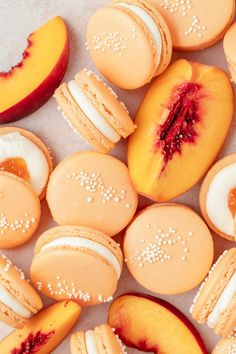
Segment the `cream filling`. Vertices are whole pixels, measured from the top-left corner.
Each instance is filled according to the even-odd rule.
[[[0,302],[6,306],[19,316],[20,316],[23,318],[27,319],[31,317],[31,311],[24,306],[21,302],[17,300],[17,298],[8,292],[4,286],[0,284]]]
[[[68,83],[68,87],[69,91],[78,105],[80,107],[87,117],[96,128],[108,139],[113,143],[117,143],[120,139],[121,138],[119,134],[113,129],[94,106],[86,95],[76,82],[77,81],[73,80]]]
[[[207,320],[207,323],[210,328],[215,328],[219,320],[222,313],[226,310],[233,298],[236,292],[236,273],[235,273],[230,280],[218,300],[213,310],[209,316]]]
[[[14,158],[22,158],[26,163],[27,167],[30,177],[30,183],[33,188],[37,193],[39,195],[44,188],[47,182],[49,171],[47,160],[44,154],[39,147],[30,140],[22,135],[18,132],[12,132],[4,135],[0,135],[0,163],[7,159]]]
[[[86,349],[88,354],[99,354],[97,348],[96,344],[95,335],[93,330],[87,330],[85,333],[85,339]]]
[[[135,15],[139,17],[146,26],[150,32],[153,38],[155,45],[156,49],[157,63],[157,67],[159,64],[161,59],[162,47],[162,40],[160,32],[156,23],[154,20],[145,10],[138,6],[124,3],[118,3],[119,6],[126,8],[133,12]]]
[[[212,223],[221,231],[229,235],[234,236],[234,221],[233,216],[228,206],[228,199],[230,190],[236,188],[236,163],[232,163],[221,170],[214,176],[210,185],[206,198],[206,210],[209,217]]]
[[[74,248],[85,248],[91,250],[95,252],[100,256],[106,259],[114,268],[117,274],[118,279],[119,278],[121,273],[121,267],[117,259],[111,251],[106,247],[94,241],[80,237],[77,237],[71,236],[69,237],[64,237],[58,238],[44,245],[41,250],[43,251],[46,250],[59,246],[68,246]]]

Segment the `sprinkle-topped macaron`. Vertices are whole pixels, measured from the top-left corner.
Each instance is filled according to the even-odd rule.
[[[126,89],[135,89],[144,85],[149,82],[152,78],[162,73],[168,66],[171,58],[172,50],[172,43],[168,27],[159,12],[148,2],[144,0],[124,0],[116,1],[97,11],[90,19],[88,23],[87,34],[87,41],[86,45],[95,64],[107,79],[119,87]]]
[[[133,217],[136,211],[138,198],[136,193],[132,186],[126,165],[114,157],[95,152],[88,151],[73,154],[61,162],[52,173],[48,186],[47,195],[48,204],[54,219],[60,225],[82,225],[94,228],[103,232],[110,236],[117,234],[126,227]]]
[[[230,155],[218,161],[209,171],[202,184],[199,197],[201,210],[204,217],[208,225],[219,235],[232,241],[236,240],[236,154]]]
[[[118,98],[115,92],[101,80],[98,76],[87,70],[82,70],[76,75],[74,80],[71,80],[68,84],[64,83],[55,91],[55,96],[59,106],[58,109],[62,110],[62,114],[77,134],[80,134],[84,140],[96,150],[100,152],[109,152],[121,138],[127,138],[133,132],[135,127],[124,104]]]
[[[37,293],[25,278],[23,271],[13,264],[12,261],[2,254],[0,257],[0,320],[7,324],[16,328],[22,328],[28,320],[30,318],[42,308],[42,301]]]
[[[32,133],[23,129],[14,127],[0,127],[0,171],[12,173],[22,178],[29,183],[39,196],[41,200],[45,195],[46,186],[51,172],[53,168],[52,163],[52,159],[48,149],[40,139]]]
[[[124,249],[125,261],[130,272],[139,283],[146,288],[154,292],[162,294],[177,294],[185,292],[197,286],[205,277],[212,263],[213,257],[213,241],[210,233],[207,227],[201,218],[192,210],[182,205],[176,204],[156,204],[145,209],[138,215],[127,229],[124,241]]]
[[[193,302],[193,304],[190,310],[193,318],[201,324],[206,323],[219,335],[223,337],[227,337],[234,331],[236,324],[236,314],[235,310],[236,302],[236,248],[233,248],[228,251],[226,250],[219,258],[215,264],[214,264],[205,280],[202,284]]]
[[[118,244],[108,236],[96,230],[81,226],[65,226],[51,229],[47,231],[38,239],[35,250],[35,254],[32,263],[30,272],[31,278],[35,286],[43,293],[49,297],[59,300],[63,300],[70,299],[78,302],[83,306],[90,306],[111,301],[121,274],[123,259],[122,253]],[[42,271],[43,268],[48,271]]]
[[[111,327],[107,324],[103,324],[95,327],[94,329],[83,332],[77,332],[71,335],[71,354],[114,354],[126,354],[125,346],[122,343],[118,336],[113,331]]]
[[[226,338],[221,339],[217,344],[213,351],[212,350],[212,354],[236,354],[236,333],[234,332],[231,334]]]
[[[235,0],[218,0],[216,1],[208,0],[152,0],[150,2],[158,9],[166,21],[171,33],[173,45],[176,49],[183,50],[197,50],[205,48],[215,43],[221,39],[234,18],[235,12]]]
[[[0,172],[0,248],[11,248],[24,244],[35,232],[39,224],[41,212],[41,208],[39,199],[36,193],[27,182],[13,174],[5,172]]]

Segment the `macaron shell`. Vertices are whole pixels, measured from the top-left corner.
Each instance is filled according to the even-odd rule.
[[[64,118],[65,118],[74,131],[82,137],[82,139],[96,150],[100,152],[106,153],[114,148],[114,144],[104,137],[98,130],[90,121],[84,113],[79,107],[74,100],[71,95],[68,89],[67,84],[63,83],[55,92],[55,97],[63,113]]]
[[[19,329],[23,328],[26,322],[26,320],[20,316],[19,316],[16,314],[9,308],[2,303],[0,301],[0,321],[14,328],[19,328]]]
[[[209,315],[212,311],[216,303],[229,281],[232,276],[236,270],[236,248],[233,248],[228,251],[225,251],[213,266],[207,277],[203,283],[194,301],[192,309],[192,317],[200,323],[204,323],[207,319]]]
[[[232,349],[236,349],[236,337],[231,337],[229,338],[224,338],[219,341],[216,346],[212,352],[212,354],[233,354],[232,351]]]
[[[94,152],[88,151],[73,154],[61,162],[55,169],[52,174],[48,185],[47,196],[48,204],[54,219],[59,225],[84,225],[99,230],[110,236],[117,234],[126,227],[133,217],[137,207],[138,197],[132,185],[126,165],[114,157]]]
[[[31,284],[26,280],[22,271],[18,268],[8,259],[6,257],[0,256],[0,283],[14,296],[27,308],[33,313],[37,313],[43,306],[41,298]]]
[[[120,345],[111,328],[108,324],[104,324],[94,328],[94,331],[97,349],[99,354],[108,354],[106,353],[113,354],[121,354],[121,349]]]
[[[234,237],[231,235],[226,234],[217,228],[210,219],[207,212],[206,207],[206,201],[207,195],[211,182],[218,172],[227,166],[233,163],[236,163],[236,154],[235,154],[228,156],[220,160],[214,165],[210,169],[205,177],[201,186],[199,197],[199,201],[202,214],[209,227],[215,232],[222,237],[231,241],[234,241]]]
[[[89,306],[101,303],[99,299],[99,294],[105,300],[113,295],[117,287],[118,277],[113,265],[93,251],[85,248],[73,248],[68,246],[55,247],[51,249],[39,251],[44,245],[60,237],[72,237],[74,236],[83,237],[101,244],[109,249],[116,257],[122,269],[123,255],[117,243],[107,236],[94,230],[82,227],[75,227],[69,226],[67,227],[58,227],[50,230],[42,235],[39,239],[36,246],[35,256],[32,262],[30,273],[32,281],[39,290],[49,297],[59,300],[70,298],[78,302],[83,306]],[[80,291],[82,296],[88,294],[90,297],[89,301],[85,301],[83,296],[79,297]],[[42,269],[47,269],[47,272],[42,272]]]
[[[128,10],[114,5],[110,5],[97,11],[89,20],[87,30],[87,41],[90,54],[95,64],[106,78],[119,87],[126,89],[134,89],[142,86],[150,81],[155,74],[157,63],[155,45],[149,32],[140,19]],[[116,40],[117,45],[113,44],[113,39]],[[111,45],[107,46],[107,41],[111,42]]]
[[[71,354],[88,354],[86,349],[85,338],[84,332],[75,332],[77,333],[73,333],[71,336],[70,342]]]
[[[231,334],[235,327],[236,321],[236,310],[235,312],[236,306],[236,293],[233,298],[230,303],[230,304],[225,312],[221,314],[220,319],[217,324],[217,325],[214,330],[216,334],[217,334],[225,338]]]
[[[225,35],[223,43],[224,50],[227,60],[231,62],[232,64],[236,65],[236,23],[233,23],[233,24],[228,30]]]
[[[85,70],[81,70],[75,77],[76,81],[80,87],[84,92],[100,113],[113,128],[124,138],[131,134],[135,130],[134,124],[130,117],[127,109],[122,102],[120,102],[117,96],[113,90],[108,86],[97,76],[91,72]]]
[[[36,193],[26,181],[12,174],[4,172],[0,172],[0,221],[6,224],[7,228],[0,226],[0,248],[12,248],[20,245],[27,241],[36,231],[40,220],[41,210],[40,202]],[[20,227],[16,225],[22,225]]]
[[[0,128],[0,135],[3,135],[14,132],[18,132],[25,137],[33,142],[43,153],[47,161],[49,169],[49,173],[48,178],[49,180],[49,175],[50,175],[53,169],[53,164],[52,157],[50,151],[46,146],[36,135],[29,131],[25,130],[21,128],[5,126]],[[46,185],[44,189],[41,193],[39,197],[41,200],[45,197],[46,191]]]
[[[131,273],[138,282],[146,288],[156,293],[169,295],[182,293],[194,288],[203,280],[210,268],[213,258],[213,241],[210,233],[207,227],[201,218],[192,210],[182,205],[169,203],[170,204],[156,204],[141,211],[127,229],[124,240],[124,253],[128,268]]]
[[[190,50],[188,51],[203,49],[215,43],[221,39],[233,20],[235,13],[235,0],[221,0],[215,1],[207,0],[192,0],[189,2],[185,1],[176,3],[169,2],[161,0],[149,0],[160,12],[164,18],[170,30],[171,35],[174,48],[181,50]],[[209,14],[215,14],[210,17]]]

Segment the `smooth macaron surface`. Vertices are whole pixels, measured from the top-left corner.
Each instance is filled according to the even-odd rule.
[[[61,85],[55,92],[55,97],[59,106],[59,110],[62,110],[62,114],[74,130],[89,144],[97,151],[106,153],[114,147],[121,137],[125,138],[133,132],[135,127],[126,107],[118,98],[114,91],[108,86],[96,75],[85,69],[76,74],[75,79]]]
[[[162,18],[150,4],[144,1],[121,1],[115,2],[97,11],[90,19],[88,23],[87,34],[87,45],[91,56],[95,64],[103,74],[109,80],[119,87],[126,89],[134,89],[142,86],[147,83],[157,74],[159,63],[161,67],[166,60],[164,67],[168,65],[171,55],[171,39],[167,26]],[[165,50],[162,52],[163,46]],[[164,51],[164,57],[162,56]]]
[[[95,152],[88,151],[75,153],[64,160],[58,165],[51,175],[48,186],[47,195],[47,200],[54,220],[60,225],[82,225],[94,228],[112,236],[124,229],[134,216],[137,206],[138,197],[131,183],[128,171],[126,165],[114,157]]]
[[[12,174],[5,172],[0,172],[0,248],[12,248],[20,245],[27,241],[36,231],[40,220],[41,212],[41,208],[39,199],[36,193],[29,184],[22,179]]]
[[[18,328],[23,327],[26,322],[31,316],[39,311],[42,307],[42,302],[39,296],[35,290],[25,278],[24,274],[21,269],[20,269],[13,264],[10,259],[1,254],[0,259],[0,289],[1,287],[0,296],[0,320],[13,327]]]
[[[208,225],[212,229],[219,235],[233,242],[236,234],[236,223],[235,219],[236,205],[236,181],[235,183],[236,175],[236,153],[223,158],[215,163],[208,172],[203,181],[200,192],[199,197],[200,206],[202,214]]]
[[[210,233],[206,225],[200,217],[192,210],[182,205],[168,203],[170,204],[156,204],[141,211],[127,229],[124,240],[124,256],[129,270],[135,279],[144,287],[156,293],[169,295],[182,293],[194,288],[202,281],[210,269],[213,259],[213,241]]]
[[[212,267],[208,275],[202,284],[193,302],[193,304],[190,310],[193,318],[200,323],[204,323],[207,322],[208,326],[214,329],[216,333],[224,337],[230,334],[234,328],[236,319],[234,308],[236,300],[235,292],[236,266],[236,249],[233,248],[223,253]]]
[[[187,0],[181,1],[151,0],[152,5],[154,5],[162,15],[170,29],[173,45],[176,49],[183,50],[198,50],[203,49],[215,43],[221,39],[233,20],[235,13],[235,0],[219,0],[215,1],[207,0]],[[209,14],[215,14],[210,17]]]
[[[85,227],[66,226],[62,227],[57,227],[47,231],[39,238],[36,244],[35,253],[32,263],[30,272],[32,281],[38,289],[46,295],[57,300],[71,299],[80,303],[81,305],[88,306],[106,302],[112,300],[112,296],[116,289],[122,268],[123,258],[119,245],[109,237],[98,231]],[[47,272],[42,272],[42,269],[47,269]]]
[[[224,37],[223,45],[225,54],[227,59],[231,64],[236,65],[236,23],[233,23],[231,27],[229,28]]]
[[[0,128],[0,167],[1,171],[12,173],[22,178],[28,182],[36,192],[41,200],[45,196],[46,186],[51,172],[53,168],[52,158],[48,149],[42,141],[35,135],[31,132],[17,127],[8,127],[5,126]]]

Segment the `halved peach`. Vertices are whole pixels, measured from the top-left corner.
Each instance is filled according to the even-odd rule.
[[[216,157],[225,139],[232,120],[234,107],[233,92],[230,80],[224,71],[218,68],[181,59],[172,64],[161,76],[156,79],[148,91],[140,107],[135,122],[138,127],[129,140],[128,153],[128,162],[131,178],[136,189],[139,193],[147,196],[156,201],[168,201],[180,195],[192,187],[207,171]]]
[[[27,323],[23,329],[17,329],[0,342],[0,354],[6,353],[16,354],[31,353],[46,354],[51,352],[65,337],[74,325],[79,317],[82,308],[76,303],[71,301],[63,301],[50,306],[42,310],[27,322]]]
[[[117,298],[111,305],[109,311],[108,321],[110,325],[115,331],[123,342],[128,346],[136,348],[145,352],[152,352],[158,354],[207,354],[206,348],[200,336],[189,320],[176,308],[165,301],[151,296],[140,294],[126,294]]]
[[[55,17],[28,37],[28,46],[24,51],[22,61],[15,66],[8,72],[0,72],[0,123],[4,123],[17,120],[31,113],[37,109],[50,98],[59,84],[63,77],[68,63],[69,55],[69,40],[66,25],[61,17]]]

